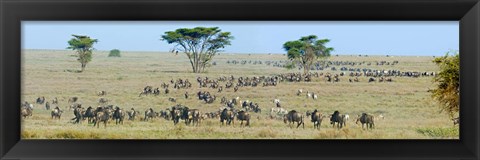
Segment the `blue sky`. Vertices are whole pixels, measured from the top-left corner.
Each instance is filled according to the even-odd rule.
[[[342,21],[247,21],[22,21],[22,49],[64,49],[68,46],[67,41],[72,38],[71,34],[87,35],[100,41],[94,47],[98,50],[120,49],[122,51],[169,51],[174,46],[159,40],[164,32],[174,30],[178,28],[191,28],[199,26],[210,27],[219,27],[224,31],[232,32],[234,39],[231,46],[227,46],[224,50],[228,53],[285,53],[281,46],[287,41],[296,40],[302,36],[315,35],[322,39],[327,38],[331,40],[326,46],[335,48],[334,54],[348,54],[413,55],[444,55],[446,52],[459,49],[459,25],[458,21]]]

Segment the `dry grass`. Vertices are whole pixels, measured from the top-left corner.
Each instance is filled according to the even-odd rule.
[[[299,71],[264,65],[242,64],[227,64],[226,60],[285,60],[284,55],[248,54],[223,54],[214,58],[218,65],[210,67],[207,73],[190,73],[191,68],[184,54],[176,56],[170,53],[138,52],[122,52],[122,58],[107,58],[108,52],[95,52],[93,61],[88,64],[85,73],[74,73],[81,66],[71,55],[72,51],[44,50],[23,50],[22,77],[22,101],[34,102],[37,97],[44,95],[49,102],[56,96],[59,100],[59,107],[66,110],[61,120],[52,120],[49,112],[42,106],[36,106],[33,116],[22,121],[22,138],[31,139],[201,139],[417,139],[450,138],[458,139],[458,127],[454,127],[447,114],[439,114],[438,104],[431,99],[427,90],[434,87],[430,77],[412,78],[394,78],[394,83],[367,83],[367,77],[360,78],[361,83],[348,83],[348,77],[341,77],[341,83],[326,83],[320,79],[314,79],[314,82],[288,83],[281,83],[276,87],[244,87],[234,94],[233,89],[227,89],[220,93],[213,89],[199,88],[195,80],[197,76],[215,78],[219,76],[258,76]],[[259,103],[263,113],[253,113],[252,127],[240,127],[237,121],[234,126],[220,126],[219,120],[210,119],[203,121],[200,127],[185,126],[182,122],[175,127],[171,121],[156,119],[150,122],[126,121],[124,125],[116,125],[110,122],[107,127],[93,128],[91,123],[73,124],[68,121],[74,117],[72,112],[66,109],[68,98],[74,96],[80,97],[79,101],[85,106],[97,106],[98,97],[95,93],[102,90],[108,91],[106,97],[111,103],[125,109],[134,108],[142,112],[151,107],[156,111],[163,110],[175,104],[168,101],[168,97],[177,97],[177,102],[205,112],[216,111],[220,106],[220,97],[232,98],[239,96],[241,100],[249,100]],[[275,98],[279,98],[285,108],[297,110],[301,112],[316,109],[327,115],[337,110],[352,116],[345,129],[337,130],[331,127],[326,118],[323,123],[320,130],[314,130],[312,123],[307,120],[304,129],[290,128],[280,120],[268,118],[268,111],[275,105],[271,102]],[[384,69],[398,69],[404,71],[435,71],[439,70],[431,61],[434,57],[396,57],[374,56],[366,57],[341,56],[329,58],[331,60],[353,61],[360,62],[391,61],[398,60],[400,64],[393,66],[354,66],[361,68]],[[190,99],[183,99],[184,89],[171,89],[171,93],[167,95],[137,97],[145,85],[160,87],[160,83],[179,78],[188,79],[193,83],[193,88],[188,90],[191,95]],[[383,114],[385,119],[377,120],[375,130],[362,130],[360,125],[356,125],[353,119],[363,112],[379,115]],[[212,104],[205,104],[193,95],[200,90],[213,92],[219,98]],[[295,96],[297,88],[319,94],[319,100],[308,99],[304,96]]]

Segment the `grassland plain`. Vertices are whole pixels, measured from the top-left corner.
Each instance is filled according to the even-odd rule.
[[[118,58],[108,57],[108,51],[96,51],[91,62],[87,66],[86,71],[82,73],[74,73],[80,68],[73,51],[59,50],[22,50],[22,101],[33,103],[37,97],[43,96],[49,101],[58,96],[59,105],[65,112],[60,120],[51,119],[50,112],[40,105],[36,105],[32,117],[22,120],[22,138],[27,139],[440,139],[459,139],[459,127],[454,127],[447,114],[439,112],[438,104],[430,96],[428,89],[433,89],[432,77],[411,78],[407,77],[394,77],[392,83],[368,83],[366,77],[360,77],[360,83],[348,83],[348,76],[341,77],[339,83],[327,83],[321,78],[314,78],[312,82],[283,82],[274,87],[241,87],[237,93],[229,88],[218,94],[216,89],[199,88],[195,77],[244,76],[268,76],[281,73],[302,72],[296,69],[291,70],[264,64],[227,64],[227,60],[251,60],[272,61],[287,60],[283,54],[235,54],[223,53],[213,59],[217,64],[207,69],[207,73],[191,73],[191,67],[185,55],[155,52],[122,52],[122,57]],[[99,106],[97,92],[103,90],[108,91],[106,97],[113,104],[127,110],[133,107],[143,116],[143,111],[151,107],[156,111],[164,110],[176,104],[167,100],[171,97],[176,97],[178,103],[206,112],[217,111],[221,106],[219,97],[233,98],[238,96],[242,100],[257,102],[262,109],[263,113],[252,113],[251,127],[240,127],[237,121],[234,126],[221,126],[218,119],[206,119],[197,127],[187,126],[183,123],[174,126],[173,122],[158,118],[147,122],[137,120],[133,121],[126,120],[122,126],[111,122],[106,127],[95,128],[89,123],[73,124],[70,119],[74,117],[73,112],[67,109],[69,97],[77,96],[84,106]],[[328,119],[324,119],[320,130],[315,130],[311,122],[306,120],[305,129],[289,128],[282,120],[269,118],[269,111],[274,105],[272,100],[276,98],[280,99],[283,107],[289,110],[294,109],[303,113],[309,110],[317,109],[324,114],[331,114],[335,109],[352,117],[347,123],[347,127],[337,130],[330,125]],[[374,62],[379,61],[399,61],[398,65],[362,65],[353,67],[377,69],[394,69],[405,71],[438,72],[438,68],[432,62],[432,56],[376,56],[362,57],[345,55],[329,57],[330,61]],[[168,95],[162,93],[158,96],[137,96],[147,84],[158,88],[163,83],[177,78],[188,79],[192,82],[193,87],[189,89],[172,89]],[[383,114],[385,119],[376,119],[374,130],[362,130],[361,126],[354,123],[355,116],[363,112],[378,115]],[[211,105],[197,99],[195,93],[199,91],[209,91],[218,97]],[[299,88],[319,95],[317,100],[294,95]],[[192,98],[186,99],[182,97],[187,90]],[[319,72],[337,73],[341,71],[324,70]]]

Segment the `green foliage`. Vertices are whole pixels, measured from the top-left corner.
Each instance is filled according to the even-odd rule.
[[[304,74],[307,74],[310,68],[314,61],[320,58],[325,58],[330,57],[330,53],[335,49],[328,47],[324,46],[331,40],[327,39],[323,39],[317,40],[317,36],[313,35],[302,37],[298,40],[294,41],[289,41],[284,43],[283,47],[287,52],[287,56],[290,60],[299,62],[304,69]]]
[[[81,64],[81,72],[83,72],[86,66],[86,64],[92,60],[93,46],[93,44],[98,42],[98,40],[96,39],[91,39],[90,37],[86,36],[77,35],[73,35],[71,36],[75,37],[68,41],[69,47],[67,47],[67,49],[71,49],[77,52],[77,54],[75,56],[79,58],[77,59]]]
[[[441,111],[445,111],[450,114],[451,118],[456,112],[457,114],[459,110],[460,88],[459,79],[460,73],[459,75],[460,69],[460,61],[459,54],[455,52],[453,56],[449,56],[449,52],[445,56],[436,58],[433,61],[436,65],[440,67],[440,72],[436,76],[433,81],[438,84],[435,89],[431,90],[433,98],[437,100],[441,103]]]
[[[285,66],[286,69],[290,70],[295,68],[295,66],[294,62],[289,62],[291,63],[287,63]]]
[[[121,57],[120,50],[116,49],[112,49],[109,54],[108,57]]]
[[[169,44],[175,44],[176,50],[181,51],[185,53],[189,59],[192,66],[192,69],[194,73],[204,72],[205,68],[208,67],[214,56],[223,48],[228,45],[231,45],[231,41],[233,37],[230,32],[223,32],[217,27],[213,27],[209,28],[205,27],[196,27],[194,28],[180,28],[173,31],[168,31],[163,35],[161,40],[165,41]]]

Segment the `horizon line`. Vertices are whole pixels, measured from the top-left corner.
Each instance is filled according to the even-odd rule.
[[[385,56],[420,56],[424,57],[431,56],[445,56],[443,55],[425,55],[405,54],[395,54],[375,53],[337,53],[335,54],[331,54],[330,58],[331,57],[333,57],[337,55],[351,55],[356,56],[360,55]],[[272,54],[279,55],[288,54],[286,53],[278,53],[270,52],[272,53],[256,52],[257,53],[249,52],[218,52],[221,54]],[[172,53],[169,51],[158,51],[146,50],[142,51],[134,50],[119,50],[122,52],[148,52],[167,53]],[[48,49],[30,48],[22,48],[22,50],[44,50],[63,51],[70,51],[72,50],[64,49]],[[97,51],[103,52],[107,52],[110,50],[94,50]],[[443,53],[446,54],[447,52]]]

